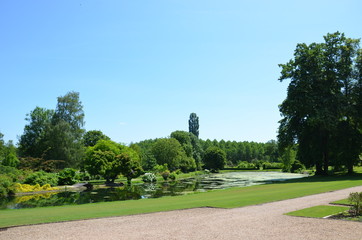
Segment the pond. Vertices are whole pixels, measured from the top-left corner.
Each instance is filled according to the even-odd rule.
[[[43,194],[36,194],[12,197],[5,199],[0,199],[0,209],[14,209],[50,206],[70,205],[110,201],[133,200],[145,198],[158,198],[164,196],[174,196],[186,194],[194,192],[203,192],[215,189],[224,189],[232,187],[243,187],[274,182],[305,177],[308,175],[276,172],[229,172],[227,173],[221,173],[202,175],[192,178],[184,179],[173,182],[166,182],[154,184],[133,184],[132,186],[114,187],[107,187],[95,186],[93,190],[84,190],[56,192],[51,192]]]

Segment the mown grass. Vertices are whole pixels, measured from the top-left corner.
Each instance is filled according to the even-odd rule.
[[[137,214],[200,207],[208,207],[231,208],[240,207],[276,201],[336,190],[362,185],[362,174],[356,174],[352,176],[326,177],[312,177],[300,179],[295,179],[278,183],[239,188],[234,188],[222,190],[217,190],[204,193],[193,194],[174,197],[165,197],[154,199],[144,199],[136,200],[76,205],[13,210],[9,209],[0,211],[0,227],[6,227],[22,225],[54,222],[85,219],[107,217]]]
[[[322,218],[328,216],[337,214],[348,210],[349,208],[350,207],[342,206],[337,206],[319,205],[321,206],[316,206],[300,210],[291,212],[286,214],[287,215],[294,216],[307,217],[318,218]]]
[[[351,204],[349,200],[347,199],[341,199],[343,200],[340,200],[336,201],[330,203],[332,204],[342,205],[346,205],[350,206]]]

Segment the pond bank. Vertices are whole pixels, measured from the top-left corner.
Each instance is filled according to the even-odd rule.
[[[239,208],[229,209],[200,208],[127,216],[68,222],[37,225],[10,228],[1,232],[1,237],[8,240],[23,239],[81,239],[103,239],[106,232],[108,239],[170,239],[211,239],[287,240],[293,239],[314,240],[351,240],[360,239],[362,232],[361,223],[333,220],[294,217],[283,215],[288,212],[317,205],[326,204],[333,201],[344,198],[351,192],[362,192],[362,186],[352,188],[281,201]],[[58,235],[59,231],[63,234]]]

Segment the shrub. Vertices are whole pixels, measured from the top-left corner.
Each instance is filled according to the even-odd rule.
[[[295,160],[292,165],[291,168],[291,173],[301,172],[306,169],[305,168],[305,167],[299,160]]]
[[[7,176],[3,174],[0,174],[0,197],[5,197],[15,192],[14,191],[13,185],[14,183],[11,178],[12,177]]]
[[[170,174],[170,172],[171,171],[167,170],[163,172],[162,171],[161,175],[165,181],[169,178]]]
[[[87,181],[91,180],[91,177],[89,173],[85,171],[86,172],[80,172],[78,173],[79,179],[79,180],[83,181]]]
[[[57,174],[53,173],[47,173],[43,171],[39,171],[31,174],[26,178],[24,182],[25,184],[36,185],[36,184],[43,185],[48,184],[52,186],[56,186],[58,183],[58,178]]]
[[[244,170],[256,170],[257,168],[257,167],[254,163],[250,163],[246,161],[243,161],[238,164],[238,168]]]
[[[175,181],[177,178],[177,174],[175,172],[171,172],[173,173],[170,173],[169,178],[170,179],[173,181]]]
[[[72,185],[79,181],[79,174],[78,174],[76,169],[70,168],[66,168],[64,169],[58,173],[58,185]]]
[[[348,199],[352,206],[350,210],[350,214],[351,213],[356,216],[361,215],[362,215],[362,192],[358,193],[359,192],[355,192],[350,194]]]
[[[56,187],[52,187],[48,184],[44,184],[46,185],[41,186],[38,184],[33,185],[25,184],[16,183],[14,186],[16,192],[27,192],[42,191],[46,191],[55,190],[60,189]]]
[[[160,173],[165,171],[168,170],[168,166],[167,163],[163,165],[155,165],[153,171],[156,173]]]
[[[263,169],[281,169],[283,168],[283,164],[281,163],[276,163],[264,162],[263,165]]]
[[[155,174],[151,173],[146,173],[142,176],[142,180],[145,182],[150,182],[150,183],[158,181],[157,180]]]
[[[23,171],[19,170],[14,167],[6,166],[1,166],[0,170],[0,174],[2,174],[6,175],[11,178],[13,182],[18,181],[22,181],[24,177],[22,177],[26,174]]]

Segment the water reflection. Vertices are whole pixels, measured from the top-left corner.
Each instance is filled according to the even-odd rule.
[[[181,180],[174,182],[166,182],[158,184],[149,183],[139,184],[134,184],[131,186],[115,187],[96,187],[92,190],[74,191],[29,195],[0,199],[0,209],[12,208],[10,209],[30,208],[48,206],[55,206],[81,204],[112,201],[135,200],[145,198],[157,198],[165,196],[173,196],[185,194],[192,192],[202,192],[215,189],[223,189],[233,187],[242,187],[289,179],[305,177],[305,175],[299,174],[294,174],[271,172],[229,172],[229,173],[205,175]]]

